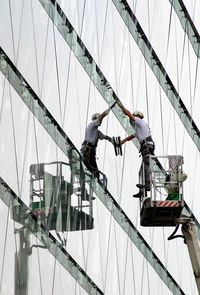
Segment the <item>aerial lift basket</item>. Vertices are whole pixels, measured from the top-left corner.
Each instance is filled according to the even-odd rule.
[[[182,171],[183,157],[179,155],[166,156],[149,156],[150,173],[151,185],[150,192],[143,190],[142,196],[140,200],[141,209],[140,218],[140,222],[142,226],[176,226],[177,222],[182,212],[184,206],[183,191],[183,182],[186,178],[186,174]],[[144,164],[143,162],[139,174],[139,180],[140,184],[145,185],[144,168]]]

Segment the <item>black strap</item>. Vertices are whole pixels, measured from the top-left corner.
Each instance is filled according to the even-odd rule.
[[[155,145],[153,139],[152,141],[152,137],[148,137],[147,139],[142,142],[140,148],[139,153],[143,156],[150,153],[150,154],[154,155]],[[154,143],[152,144],[148,143],[150,142]]]
[[[148,137],[144,140],[142,141],[141,145],[142,145],[151,141],[154,142],[151,136]]]
[[[83,145],[86,145],[90,147],[95,149],[97,145],[91,144],[90,142],[86,141],[85,142],[84,140]]]

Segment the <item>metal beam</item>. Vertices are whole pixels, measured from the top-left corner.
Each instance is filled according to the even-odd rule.
[[[54,237],[41,222],[38,218],[23,202],[7,184],[0,176],[0,197],[5,204],[12,210],[16,213],[15,206],[20,210],[18,213],[20,225],[21,224],[26,228],[32,232],[49,251],[58,261],[72,276],[82,287],[88,294],[98,295],[102,295],[104,294],[81,267]]]
[[[187,109],[169,77],[165,69],[154,50],[149,41],[138,21],[136,17],[132,11],[126,0],[112,0],[124,22],[128,28],[131,34],[141,51],[146,61],[150,67],[167,96],[172,105],[176,111],[179,117],[198,149],[200,152],[200,132],[198,128]]]
[[[200,55],[200,36],[189,14],[182,0],[169,0],[169,1],[173,7],[179,19],[183,29],[186,33],[190,41],[195,53],[199,59]]]
[[[70,140],[39,98],[31,88],[27,82],[20,73],[2,49],[0,47],[0,69],[16,91],[41,124],[68,158],[70,150],[74,150],[72,154],[74,165],[77,163],[77,170],[79,170],[81,158],[81,156],[77,149],[75,148]],[[170,274],[162,263],[128,217],[109,192],[101,181],[94,178],[91,182],[92,188],[102,202],[125,232],[155,270],[161,279],[174,294],[185,294],[181,288]]]

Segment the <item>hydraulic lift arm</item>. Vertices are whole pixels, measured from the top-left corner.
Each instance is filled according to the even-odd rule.
[[[198,291],[199,295],[200,293],[200,248],[198,240],[196,233],[194,224],[190,223],[183,224],[181,229],[187,245],[190,258],[192,265],[193,271],[195,278]]]

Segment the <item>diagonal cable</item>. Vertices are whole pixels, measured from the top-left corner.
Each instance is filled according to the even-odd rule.
[[[200,57],[200,36],[185,6],[183,1],[181,0],[169,0],[169,1],[173,7],[178,17],[183,29],[186,33],[194,50],[194,51],[198,58]]]
[[[75,163],[77,164],[77,170],[80,169],[81,155],[64,131],[53,117],[46,107],[39,98],[15,66],[8,57],[4,51],[0,47],[0,69],[5,76],[24,102],[48,133],[63,152],[68,157]],[[152,266],[160,278],[175,295],[185,294],[184,293],[181,288],[174,279],[145,240],[125,213],[100,180],[93,179],[90,184],[93,190],[121,227],[138,249]],[[81,163],[82,166],[86,169],[85,165]]]

